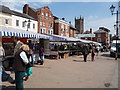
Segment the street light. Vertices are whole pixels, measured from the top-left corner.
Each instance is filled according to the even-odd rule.
[[[30,27],[30,22],[31,22],[30,19],[28,21],[25,20],[24,22],[25,22],[25,25],[27,26],[27,31],[28,31],[28,27]],[[27,25],[26,24],[27,23]],[[27,22],[28,22],[28,23]]]
[[[115,8],[116,7],[112,5],[110,8],[110,10],[112,14],[112,15],[116,14],[116,26],[115,24],[116,28],[116,51],[115,56],[115,60],[117,60],[118,53],[118,49],[117,46],[118,47],[117,43],[118,37],[118,30],[119,26],[118,15],[119,14],[118,11],[118,9],[116,13],[114,13]]]

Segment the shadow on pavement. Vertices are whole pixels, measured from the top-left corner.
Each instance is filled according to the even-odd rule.
[[[78,62],[85,62],[83,61],[77,60],[73,60],[73,61]]]
[[[79,60],[72,60],[75,62],[84,62],[84,59],[83,61]],[[88,60],[86,61],[90,61],[92,60]]]
[[[110,57],[110,54],[103,54],[100,56],[109,57]]]
[[[2,85],[2,89],[0,90],[16,90],[15,86],[8,86]]]
[[[111,57],[110,54],[103,54],[100,56],[109,57],[107,60],[112,60],[116,57]],[[119,59],[120,57],[120,56],[118,57]]]

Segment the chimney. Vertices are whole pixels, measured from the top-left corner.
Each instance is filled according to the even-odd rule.
[[[25,4],[23,8],[23,13],[28,14],[29,10],[28,12],[29,8],[29,5],[27,4]]]
[[[92,28],[90,28],[90,32],[92,35]]]
[[[65,20],[65,18],[62,18],[62,20]]]

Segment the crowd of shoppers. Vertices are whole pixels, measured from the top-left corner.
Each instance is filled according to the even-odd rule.
[[[16,90],[23,90],[24,88],[24,81],[27,81],[28,80],[31,75],[32,77],[33,72],[32,74],[32,66],[34,66],[34,59],[33,55],[34,53],[34,49],[37,49],[39,54],[39,58],[37,62],[39,64],[40,62],[40,65],[43,65],[44,61],[44,47],[42,45],[38,44],[37,48],[35,48],[30,39],[27,44],[25,44],[22,42],[21,42],[19,38],[15,38],[16,45],[14,49],[14,57],[13,68],[15,75],[15,80],[11,79],[12,81],[9,82],[13,84],[15,83],[16,85]],[[82,46],[80,46],[82,50],[81,49],[84,58],[84,62],[87,62],[87,57],[91,52],[91,61],[94,61],[95,59],[95,55],[99,55],[98,54],[100,50],[100,47],[98,47],[94,45],[85,44]],[[0,74],[1,73],[5,75],[5,73],[7,77],[8,76],[11,78],[9,74],[8,74],[3,70],[1,69],[2,67],[2,63],[1,65],[2,60],[5,55],[4,48],[3,50],[2,43],[0,43]],[[64,47],[67,48],[67,47],[68,46]],[[103,49],[105,49],[104,47]]]
[[[34,66],[33,53],[34,53],[33,51],[34,47],[32,43],[31,44],[31,40],[29,40],[27,44],[25,44],[19,40],[21,39],[19,38],[15,38],[14,40],[16,45],[15,46],[13,56],[14,54],[14,58],[12,67],[15,74],[15,80],[13,80],[13,78],[6,72],[5,71],[3,65],[2,67],[2,62],[4,55],[5,57],[5,52],[2,46],[2,44],[0,41],[0,77],[1,77],[0,81],[8,81],[12,84],[16,84],[16,90],[23,90],[24,88],[24,81],[27,81],[28,80],[31,75],[32,77],[32,66]],[[39,52],[39,54],[40,60],[37,61],[40,61],[40,65],[43,65],[44,55],[44,48],[41,46],[37,48]]]

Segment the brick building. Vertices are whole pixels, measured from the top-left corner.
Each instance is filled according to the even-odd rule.
[[[98,30],[94,32],[95,36],[94,41],[102,43],[104,45],[108,45],[110,42],[110,35],[109,34],[110,30],[106,29],[108,28],[100,27],[99,30]]]
[[[55,16],[54,17],[54,34],[62,36],[65,36],[69,37],[70,35],[70,23],[69,22],[64,19],[66,18],[63,18],[61,19]]]
[[[76,29],[73,25],[72,26],[70,22],[70,32],[69,37],[74,37],[75,39]]]
[[[54,20],[53,15],[48,6],[43,7],[41,8],[35,9],[31,7],[27,4],[25,4],[23,8],[23,13],[28,14],[28,15],[33,17],[33,18],[37,19],[38,23],[38,33],[42,33],[40,34],[44,33],[49,34],[53,34],[53,24]]]
[[[80,39],[89,40],[94,41],[95,34],[92,33],[92,29],[91,27],[89,32],[89,30],[86,31],[82,34],[76,34],[76,37]]]

